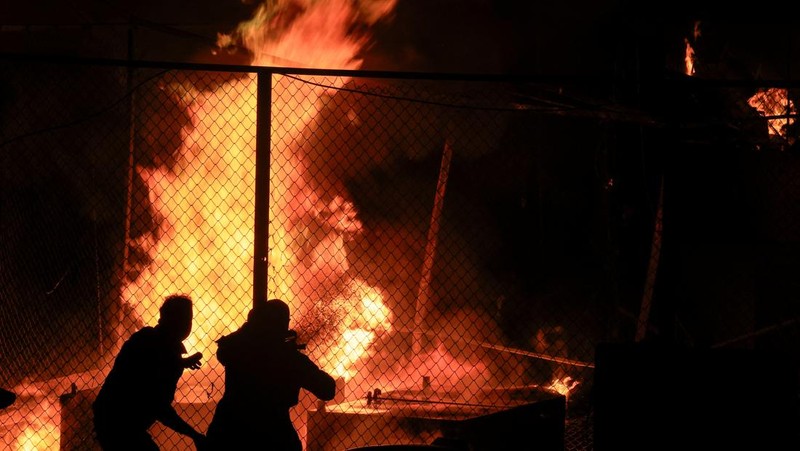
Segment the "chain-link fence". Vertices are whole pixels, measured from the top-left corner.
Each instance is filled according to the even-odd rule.
[[[706,349],[725,347],[778,350],[786,361],[797,361],[797,290],[793,290],[796,160],[790,133],[753,146],[746,132],[681,130],[673,121],[578,99],[581,86],[498,78],[481,79],[350,72],[98,64],[64,64],[11,61],[2,64],[2,228],[0,382],[17,394],[17,401],[1,413],[0,443],[11,449],[96,449],[90,406],[125,340],[142,327],[156,325],[164,297],[178,292],[194,300],[194,328],[184,343],[189,353],[202,352],[202,368],[183,372],[173,401],[180,415],[204,433],[225,390],[225,368],[216,360],[217,339],[241,327],[256,297],[281,298],[291,306],[291,325],[310,358],[338,380],[336,399],[322,404],[304,391],[290,414],[306,450],[340,450],[376,444],[429,444],[446,439],[461,439],[473,449],[505,449],[497,442],[524,443],[521,449],[593,449],[595,348],[603,342],[631,342],[653,336]],[[157,424],[150,431],[163,449],[194,449],[191,440]],[[767,134],[766,119],[753,108],[746,124]]]

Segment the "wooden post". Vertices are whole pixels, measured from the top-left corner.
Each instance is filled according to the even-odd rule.
[[[635,341],[638,342],[644,339],[646,335],[651,307],[654,287],[659,263],[660,255],[662,232],[663,199],[664,187],[663,176],[662,177],[658,202],[651,245],[650,257],[638,320]]]
[[[416,303],[415,320],[412,349],[415,354],[420,352],[423,346],[422,341],[426,335],[422,325],[430,310],[430,285],[432,269],[437,246],[439,226],[442,208],[452,156],[452,149],[450,144],[447,140],[444,146],[432,213],[428,233]]]

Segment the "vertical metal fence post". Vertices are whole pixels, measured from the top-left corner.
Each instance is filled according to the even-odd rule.
[[[267,293],[268,247],[269,225],[269,172],[271,139],[270,135],[271,131],[272,72],[260,70],[257,74],[257,95],[255,181],[254,225],[253,300],[266,299]]]

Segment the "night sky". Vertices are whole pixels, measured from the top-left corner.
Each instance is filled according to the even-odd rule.
[[[682,52],[684,38],[691,36],[695,21],[702,21],[703,38],[698,41],[706,59],[723,58],[735,67],[716,74],[725,78],[751,75],[764,79],[797,73],[797,59],[786,58],[798,39],[791,36],[791,22],[779,21],[766,14],[760,19],[734,14],[724,21],[696,2],[654,2],[645,7],[637,2],[619,0],[599,2],[580,0],[556,2],[530,2],[503,0],[446,0],[428,1],[398,0],[392,13],[369,29],[374,38],[365,55],[364,70],[387,70],[486,73],[512,73],[617,77],[627,59],[657,57],[661,66],[677,70],[676,61],[663,61],[664,53]],[[225,63],[244,61],[223,55],[210,55],[218,34],[232,31],[238,23],[251,18],[258,2],[253,0],[159,1],[125,1],[82,0],[67,2],[49,0],[42,2],[6,2],[0,7],[4,36],[0,49],[13,53],[37,53],[127,59],[127,26],[133,24],[133,55],[141,60]],[[730,13],[747,13],[747,6],[729,8]],[[782,3],[770,3],[772,10],[779,11]]]

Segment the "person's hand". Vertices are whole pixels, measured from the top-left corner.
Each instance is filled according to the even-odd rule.
[[[202,355],[200,352],[196,352],[196,353],[188,357],[183,359],[183,364],[184,368],[191,369],[195,370],[201,367],[200,359],[201,361]]]

